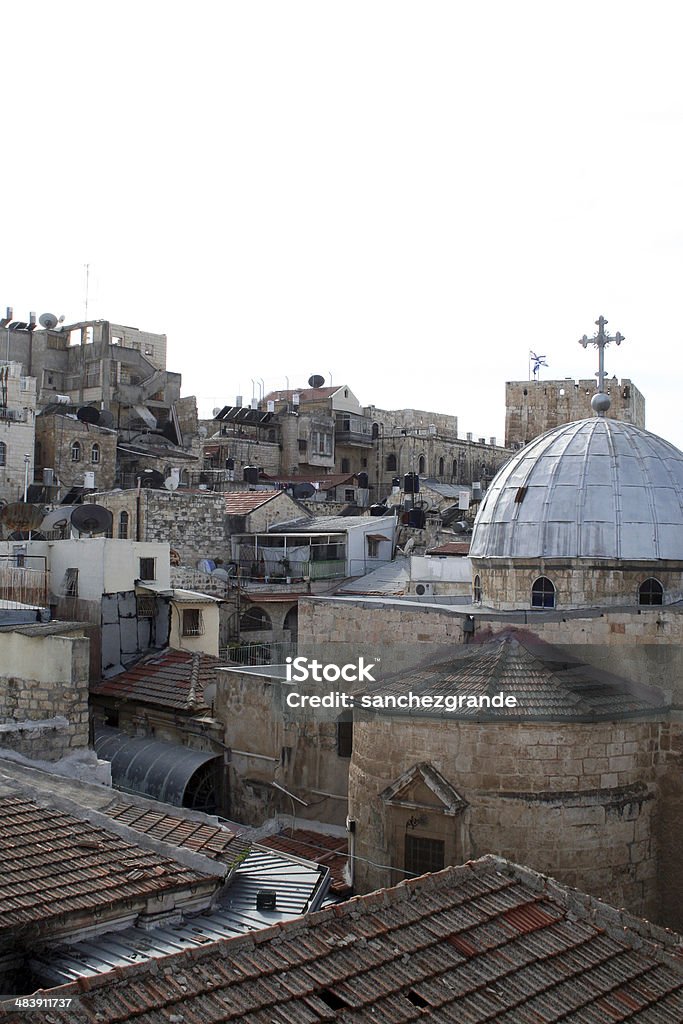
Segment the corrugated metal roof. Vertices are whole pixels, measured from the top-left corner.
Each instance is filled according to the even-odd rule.
[[[479,510],[472,535],[470,554],[472,558],[596,558],[634,560],[683,559],[683,453],[663,439],[631,424],[614,419],[597,417],[559,426],[523,447],[495,476]]]
[[[352,890],[347,878],[348,863],[348,839],[301,828],[294,829],[286,828],[279,833],[262,839],[261,844],[278,851],[314,861],[329,868],[331,873],[331,891],[339,895],[348,893]]]
[[[367,595],[390,595],[401,596],[408,592],[411,576],[409,559],[398,556],[394,561],[385,564],[359,578],[348,580],[338,588],[337,593],[344,595],[350,594]]]
[[[592,721],[602,719],[615,719],[637,715],[661,714],[668,706],[660,690],[605,673],[539,641],[521,640],[517,633],[479,645],[471,645],[463,649],[457,658],[401,672],[363,691],[370,696],[404,695],[410,692],[421,698],[430,695],[449,697],[492,697],[500,692],[517,698],[517,706],[500,708],[458,707],[452,711],[443,708],[392,710],[388,713],[453,719],[508,720]]]
[[[278,927],[189,950],[156,962],[122,967],[114,973],[47,991],[49,998],[78,997],[69,1009],[51,1008],[53,1023],[96,1020],[101,1024],[134,1019],[146,1024],[215,1024],[228,1020],[264,1024],[326,1021],[379,1021],[383,1024],[432,1019],[448,1024],[610,1024],[634,1020],[641,1024],[672,1024],[683,1019],[683,973],[680,960],[683,939],[572,891],[538,874],[491,856],[360,897]],[[24,1010],[22,1019],[31,1020],[31,1011]]]

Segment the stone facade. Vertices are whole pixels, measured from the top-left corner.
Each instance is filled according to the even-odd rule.
[[[507,448],[523,446],[537,436],[561,424],[576,421],[591,415],[590,399],[596,390],[596,379],[576,380],[569,378],[563,380],[515,381],[506,383],[506,413],[505,444]],[[606,381],[606,390],[612,400],[608,416],[645,428],[645,398],[629,379]]]
[[[89,736],[88,695],[89,642],[82,628],[67,624],[62,626],[63,636],[53,623],[43,626],[33,625],[0,632],[0,746],[32,759],[55,761],[70,753],[87,749]]]
[[[0,367],[0,500],[9,503],[23,500],[26,475],[25,454],[30,456],[28,483],[33,483],[36,395],[36,382],[34,378],[22,376],[22,365],[17,362],[1,362]]]
[[[91,471],[94,475],[93,486],[99,489],[108,489],[114,486],[116,474],[117,452],[117,434],[66,415],[39,415],[36,420],[36,477],[41,477],[45,469],[53,469],[57,500],[61,500],[70,488],[87,486],[84,475]]]

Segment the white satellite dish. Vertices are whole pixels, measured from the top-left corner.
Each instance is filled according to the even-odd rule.
[[[58,317],[51,313],[42,313],[39,319],[40,324],[44,329],[51,330],[56,328],[59,322]]]
[[[167,490],[172,491],[178,488],[179,480],[174,476],[168,476],[164,481],[164,486]]]
[[[222,407],[214,407],[212,411],[212,416],[215,418],[220,412]]]

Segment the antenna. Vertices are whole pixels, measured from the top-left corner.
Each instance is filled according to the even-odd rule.
[[[86,262],[85,267],[86,274],[85,283],[85,316],[84,318],[87,322],[88,318],[88,311],[89,289],[89,276],[90,264]]]

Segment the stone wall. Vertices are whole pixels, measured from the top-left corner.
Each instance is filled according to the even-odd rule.
[[[0,633],[0,747],[6,747],[33,759],[55,761],[73,751],[88,748],[88,690],[89,640],[81,633],[72,631],[67,635],[55,635],[54,624],[42,628],[33,626]]]
[[[506,383],[506,413],[505,444],[509,447],[527,443],[537,436],[561,424],[571,422],[593,416],[589,401],[596,390],[596,382],[594,378],[583,380],[514,381]],[[607,416],[645,428],[645,398],[629,379],[623,379],[619,382],[615,380],[605,382],[612,404]]]
[[[468,804],[462,841],[452,853],[461,861],[491,852],[536,869],[642,916],[656,916],[657,904],[653,785],[668,734],[654,721],[584,724],[467,722],[443,720],[377,717],[355,723],[349,794],[349,816],[356,821],[356,882],[361,892],[392,882],[392,873],[367,863],[403,865],[406,828],[394,828],[394,808],[378,795],[418,762],[428,762],[448,781]],[[418,807],[410,827],[413,835],[445,839],[455,833],[456,821],[437,806],[420,816]]]
[[[107,489],[114,487],[116,471],[117,435],[107,430],[61,415],[41,416],[36,419],[36,438],[37,450],[36,469],[50,468],[54,470],[56,484],[60,485],[62,498],[70,487],[84,485],[84,473],[94,471],[95,488]],[[74,449],[74,443],[79,447]]]
[[[35,378],[22,376],[20,362],[1,362],[0,367],[4,380],[4,387],[0,392],[3,400],[0,409],[0,499],[10,504],[23,499],[26,467],[24,456],[30,455],[28,483],[33,483],[35,429],[36,383]]]

